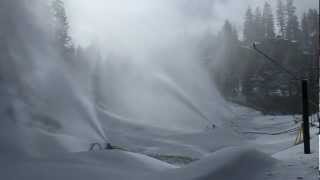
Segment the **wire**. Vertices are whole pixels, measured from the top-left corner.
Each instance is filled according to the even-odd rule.
[[[293,73],[287,69],[280,63],[276,61],[276,60],[269,56],[265,53],[259,49],[257,47],[255,41],[253,44],[254,51],[255,50],[260,54],[263,56],[272,63],[278,66],[279,67],[285,72],[289,75],[294,79],[296,80],[300,80],[300,78],[299,78]]]
[[[268,60],[275,65],[279,67],[285,72],[293,78],[294,80],[299,81],[303,80],[301,79],[296,76],[297,75],[293,73],[284,67],[281,63],[277,62],[278,61],[268,55],[258,48],[257,47],[256,43],[254,42],[252,45],[253,49],[261,55],[265,57]],[[311,100],[309,99],[308,101],[310,105],[314,105],[313,106],[318,108],[319,105]],[[318,113],[318,118],[320,122],[320,118],[319,114],[320,112],[316,112]],[[297,83],[299,82],[295,82]]]

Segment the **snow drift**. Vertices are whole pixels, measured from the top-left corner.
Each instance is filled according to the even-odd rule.
[[[146,179],[155,180],[161,179],[176,180],[198,180],[221,179],[236,180],[240,179],[253,180],[262,179],[267,176],[264,172],[276,164],[276,160],[256,151],[243,148],[227,148],[213,154],[206,158],[206,159],[182,168],[177,168],[171,165],[166,164],[160,161],[152,159],[148,157],[132,153],[117,151],[86,153],[63,154],[56,157],[32,159],[24,158],[16,160],[1,159],[0,167],[3,171],[2,176],[5,179],[44,179],[48,180],[53,179],[73,179],[82,180],[95,179],[100,180],[104,179],[125,180],[129,179],[136,180]]]

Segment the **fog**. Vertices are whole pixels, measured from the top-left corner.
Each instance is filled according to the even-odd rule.
[[[76,44],[84,47],[93,45],[99,48],[104,61],[100,65],[101,69],[103,98],[102,102],[111,112],[130,119],[134,122],[167,128],[190,130],[202,129],[210,123],[219,124],[225,120],[228,113],[226,105],[214,86],[211,79],[198,54],[198,43],[204,33],[209,31],[217,34],[226,19],[230,19],[237,27],[240,32],[242,28],[243,18],[247,7],[262,6],[265,1],[259,0],[236,1],[232,0],[227,1],[209,0],[198,1],[194,0],[163,0],[159,1],[141,0],[137,2],[128,0],[99,0],[89,1],[69,0],[65,1],[73,39]],[[301,12],[315,3],[311,0],[301,6],[300,0],[298,11]],[[275,5],[276,1],[269,2]]]
[[[198,130],[214,124],[221,124],[223,118],[227,115],[225,104],[211,81],[208,73],[199,59],[197,45],[203,33],[208,30],[208,21],[212,21],[208,6],[202,6],[210,3],[206,1],[199,5],[194,1],[190,4],[184,1],[141,1],[137,2],[127,1],[102,1],[88,2],[68,1],[69,13],[73,36],[77,44],[84,46],[94,44],[100,48],[101,54],[104,58],[102,73],[104,78],[101,83],[103,87],[104,105],[110,111],[130,119],[134,122],[165,128],[185,130]],[[198,11],[203,12],[198,15]]]
[[[249,4],[262,2],[236,1],[220,1],[204,0],[200,2],[195,0],[164,0],[160,1],[141,0],[137,2],[129,0],[65,0],[67,13],[71,28],[70,32],[76,46],[96,48],[95,57],[102,55],[101,60],[92,56],[87,57],[88,67],[77,68],[65,62],[51,42],[52,34],[47,20],[51,18],[47,12],[39,11],[44,8],[39,1],[28,2],[22,0],[15,2],[6,1],[10,8],[19,10],[7,12],[13,22],[8,25],[8,31],[4,40],[8,58],[2,61],[1,75],[6,81],[0,89],[2,102],[0,111],[7,115],[4,119],[14,121],[21,125],[24,133],[19,130],[20,138],[26,136],[30,142],[25,144],[35,144],[39,147],[51,149],[51,145],[67,143],[71,139],[78,139],[84,145],[82,151],[93,141],[108,141],[108,127],[102,127],[103,122],[109,118],[99,119],[96,106],[101,106],[110,117],[117,116],[121,120],[178,131],[200,131],[212,125],[223,126],[232,115],[229,110],[228,106],[217,90],[199,54],[199,42],[206,31],[218,32],[225,19],[229,18],[241,28],[243,13]],[[100,99],[95,103],[92,84],[94,72],[98,75],[99,93]],[[72,145],[72,150],[79,151],[78,145]],[[3,134],[8,135],[11,129],[7,129]],[[12,143],[8,137],[5,142]]]
[[[6,8],[5,15],[0,19],[1,23],[9,21],[3,29],[1,49],[2,57],[0,63],[1,63],[0,112],[2,116],[1,122],[0,139],[1,142],[0,151],[8,153],[21,152],[33,154],[50,153],[55,153],[61,151],[76,151],[87,149],[88,144],[93,141],[106,141],[107,138],[99,123],[95,113],[95,108],[92,104],[91,96],[86,90],[87,83],[89,77],[83,78],[86,72],[77,72],[67,63],[62,60],[63,58],[56,47],[52,42],[52,29],[49,22],[50,14],[45,10],[46,4],[40,1],[4,1],[0,3]]]
[[[246,10],[249,6],[253,8],[257,6],[263,7],[264,2],[269,2],[273,7],[274,12],[276,8],[277,0],[213,0],[204,0],[200,1],[194,0],[164,0],[158,1],[154,0],[150,1],[143,0],[136,2],[125,0],[116,1],[114,0],[95,0],[91,1],[79,0],[66,0],[66,5],[72,26],[72,34],[77,43],[85,45],[98,39],[103,42],[108,38],[114,37],[123,30],[130,30],[127,32],[132,32],[141,28],[145,28],[150,32],[144,32],[146,36],[151,33],[155,34],[161,30],[171,30],[166,33],[180,33],[186,30],[199,32],[209,29],[214,33],[218,32],[226,19],[229,19],[241,31],[243,27],[243,20]],[[314,8],[318,9],[319,5],[319,1],[315,0],[295,0],[295,4],[297,8],[298,16],[301,16],[303,12],[310,8]],[[118,33],[113,30],[120,31]],[[117,40],[120,41],[119,37]]]

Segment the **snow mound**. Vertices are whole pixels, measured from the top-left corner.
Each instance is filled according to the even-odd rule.
[[[71,179],[84,180],[94,179],[95,180],[103,180],[107,179],[111,180],[126,179],[136,179],[149,172],[156,172],[174,168],[176,167],[146,156],[128,152],[116,151],[101,151],[99,152],[69,153],[62,154],[54,156],[37,158],[20,157],[20,158],[1,157],[0,165],[1,179],[19,179],[32,180],[36,179],[49,180],[67,180]]]
[[[276,164],[277,164],[277,161],[265,154],[255,150],[245,148],[235,147],[229,147],[216,152],[204,159],[194,163],[184,168],[176,169],[167,171],[161,174],[161,178],[149,178],[152,179],[189,180],[209,180],[213,179],[222,180],[237,180],[241,179],[252,180],[262,179],[266,177],[267,174],[265,172]]]
[[[196,180],[225,179],[232,180],[239,179],[254,180],[264,177],[263,171],[274,164],[275,160],[260,152],[253,150],[242,148],[226,148],[211,155],[204,159],[183,168],[179,168],[151,158],[143,155],[128,152],[116,151],[87,152],[79,153],[67,153],[55,156],[39,158],[21,158],[13,160],[6,157],[0,157],[0,168],[3,179],[37,179],[50,180],[56,179],[65,180],[69,179],[86,180],[92,179],[97,180],[103,179],[114,180],[138,180],[145,179],[156,180],[160,179],[177,180]]]

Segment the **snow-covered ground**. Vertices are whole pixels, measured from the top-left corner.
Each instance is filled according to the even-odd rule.
[[[127,120],[103,110],[99,109],[99,119],[104,119],[102,123],[112,144],[123,149],[119,150],[86,151],[85,142],[77,143],[85,145],[77,148],[82,148],[84,152],[60,152],[53,154],[34,157],[23,155],[18,156],[14,153],[0,153],[0,169],[2,179],[10,180],[23,179],[75,179],[79,180],[96,179],[139,179],[198,180],[220,179],[233,180],[245,179],[250,180],[259,180],[263,179],[270,180],[301,179],[313,180],[317,178],[318,168],[318,140],[315,127],[312,131],[312,155],[303,155],[303,145],[294,146],[294,141],[298,132],[294,131],[284,132],[300,125],[295,124],[293,116],[265,116],[256,111],[236,105],[231,105],[230,111],[236,118],[232,119],[222,127],[208,128],[202,131],[188,132],[177,132],[131,123]],[[158,158],[165,157],[167,162],[158,160],[152,157]],[[186,159],[185,164],[181,163],[181,159]],[[72,137],[67,144],[72,145]],[[47,132],[45,136],[51,136]]]
[[[279,161],[279,163],[268,171],[268,180],[300,179],[314,180],[318,179],[319,157],[319,143],[318,128],[314,127],[311,127],[311,155],[305,155],[303,144],[295,145],[295,141],[297,137],[299,129],[301,125],[301,116],[298,115],[294,116],[265,116],[258,112],[244,107],[234,105],[232,107],[235,113],[240,114],[239,118],[233,121],[234,129],[245,137],[249,143],[256,147],[260,151],[264,152],[268,154]],[[298,120],[298,123],[294,122]]]

